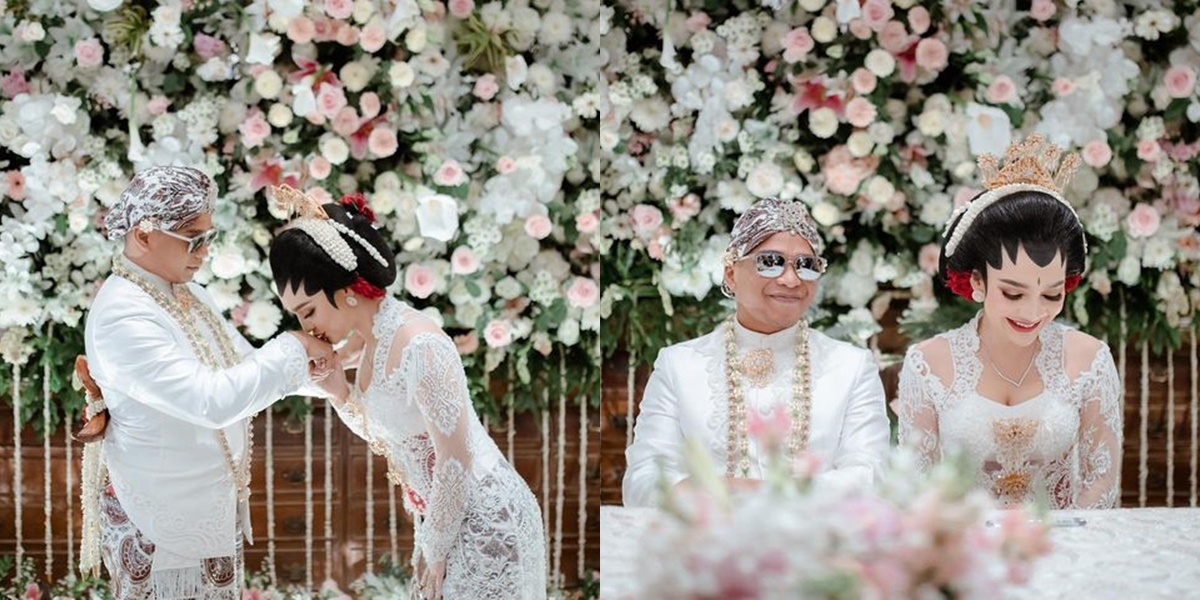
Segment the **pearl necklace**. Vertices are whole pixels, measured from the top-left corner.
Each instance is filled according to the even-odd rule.
[[[735,332],[736,315],[731,315],[727,321],[725,327],[727,385],[729,404],[727,443],[727,462],[726,475],[733,477],[748,477],[750,472],[749,441],[746,429],[746,409],[742,386],[744,371],[743,359],[738,356]],[[801,320],[797,326],[795,350],[796,360],[793,370],[792,393],[789,403],[789,415],[794,426],[788,437],[787,449],[789,461],[808,445],[812,401],[811,396],[811,367],[809,354],[807,322]]]
[[[180,325],[202,364],[214,369],[228,368],[238,362],[238,357],[233,347],[232,341],[215,313],[195,297],[186,285],[174,286],[176,298],[169,297],[144,277],[127,268],[119,256],[113,263],[112,273],[129,281],[146,293]],[[215,432],[222,450],[227,468],[236,488],[239,501],[247,501],[251,495],[250,486],[251,479],[250,458],[253,446],[253,432],[248,419],[243,421],[246,447],[240,464],[235,463],[227,438],[223,430],[216,428]],[[215,338],[220,354],[215,353],[209,341],[205,339],[192,315],[198,315]]]

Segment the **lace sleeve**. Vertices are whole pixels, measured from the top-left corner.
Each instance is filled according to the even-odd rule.
[[[899,443],[910,448],[916,452],[920,468],[926,471],[940,460],[938,412],[936,408],[938,396],[945,394],[940,382],[931,371],[923,353],[915,347],[909,350],[905,358],[899,380],[898,397],[892,406],[898,417],[898,431]]]
[[[1079,483],[1074,504],[1078,508],[1115,508],[1120,494],[1120,454],[1122,446],[1122,417],[1120,410],[1121,383],[1110,351],[1106,345],[1102,345],[1088,372],[1081,376],[1076,385],[1080,400],[1080,423],[1077,440],[1079,461]]]
[[[423,331],[414,335],[403,351],[400,368],[406,383],[407,401],[416,405],[424,418],[435,452],[432,486],[426,516],[428,528],[423,536],[422,554],[431,564],[445,559],[459,537],[468,495],[467,484],[472,467],[473,457],[469,441],[470,424],[473,417],[466,379],[462,364],[453,342],[443,334]]]

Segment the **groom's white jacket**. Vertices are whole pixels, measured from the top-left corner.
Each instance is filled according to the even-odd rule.
[[[663,349],[657,359],[641,402],[632,444],[626,449],[627,469],[623,481],[623,501],[626,506],[655,506],[662,476],[671,487],[689,476],[684,459],[684,441],[694,441],[707,451],[721,474],[726,471],[728,411],[725,328],[724,324],[708,335]],[[890,426],[886,412],[884,391],[872,353],[810,329],[808,336],[812,375],[812,402],[808,448],[820,461],[816,483],[865,488],[872,485],[889,446]],[[743,383],[747,420],[754,410],[767,416],[777,404],[787,408],[791,397],[796,336],[794,327],[768,336],[734,325],[739,350],[770,349],[776,358],[771,382],[761,389]],[[750,478],[761,478],[766,458],[751,438],[749,444]]]
[[[235,555],[239,519],[244,532],[249,535],[248,507],[239,507],[234,484],[215,430],[223,429],[237,465],[246,447],[243,421],[307,382],[307,357],[302,344],[293,335],[282,335],[255,350],[226,320],[220,319],[242,361],[231,369],[213,370],[201,364],[180,324],[135,284],[114,274],[104,282],[86,319],[85,346],[91,372],[102,391],[111,416],[103,445],[107,466],[117,497],[134,525],[156,546],[153,571],[199,567],[200,559]],[[168,283],[125,261],[127,266],[170,295]],[[188,284],[195,296],[212,309],[213,301],[202,285]],[[206,337],[212,336],[202,322],[196,322]]]

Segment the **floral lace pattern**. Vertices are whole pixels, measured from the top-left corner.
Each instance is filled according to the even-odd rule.
[[[443,334],[423,332],[413,334],[401,350],[399,366],[389,373],[386,368],[394,341],[403,327],[424,318],[419,312],[389,297],[381,305],[372,330],[379,344],[370,362],[372,381],[363,395],[361,416],[340,405],[337,411],[357,435],[369,430],[372,438],[386,444],[409,489],[404,493],[406,509],[419,515],[415,522],[414,568],[422,557],[428,563],[446,560],[445,598],[544,598],[546,593],[546,553],[543,527],[537,501],[520,475],[509,465],[480,422],[470,401],[465,374],[453,342]]]
[[[922,466],[928,468],[952,451],[964,451],[976,467],[977,486],[992,491],[1004,504],[1018,504],[1046,495],[1054,508],[1111,508],[1117,505],[1119,493],[1119,458],[1121,446],[1120,383],[1109,348],[1102,345],[1088,367],[1072,381],[1065,372],[1065,326],[1052,323],[1039,334],[1041,347],[1034,361],[1044,388],[1038,396],[1008,407],[981,396],[976,389],[984,368],[978,356],[977,316],[966,325],[938,337],[948,342],[954,377],[948,385],[932,370],[924,352],[915,347],[908,351],[900,377],[899,396],[894,406],[899,417],[899,441],[916,449]]]

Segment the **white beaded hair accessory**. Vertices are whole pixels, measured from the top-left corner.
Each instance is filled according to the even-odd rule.
[[[945,246],[945,256],[952,256],[975,219],[989,206],[1016,193],[1025,192],[1039,192],[1047,195],[1069,208],[1078,222],[1079,218],[1074,208],[1061,193],[1080,164],[1080,156],[1075,153],[1068,153],[1059,161],[1062,150],[1039,134],[1033,134],[1020,143],[1014,142],[1007,148],[1002,168],[997,157],[990,154],[982,154],[978,160],[985,192],[955,211],[951,216],[943,233],[944,238],[961,213],[962,217]],[[1086,236],[1083,241],[1085,255],[1087,251]]]
[[[296,217],[289,226],[305,232],[336,263],[348,272],[354,272],[357,267],[357,258],[346,238],[352,239],[383,267],[388,267],[388,262],[376,248],[358,234],[344,225],[331,219],[317,200],[286,184],[270,187],[274,201],[289,214]]]

